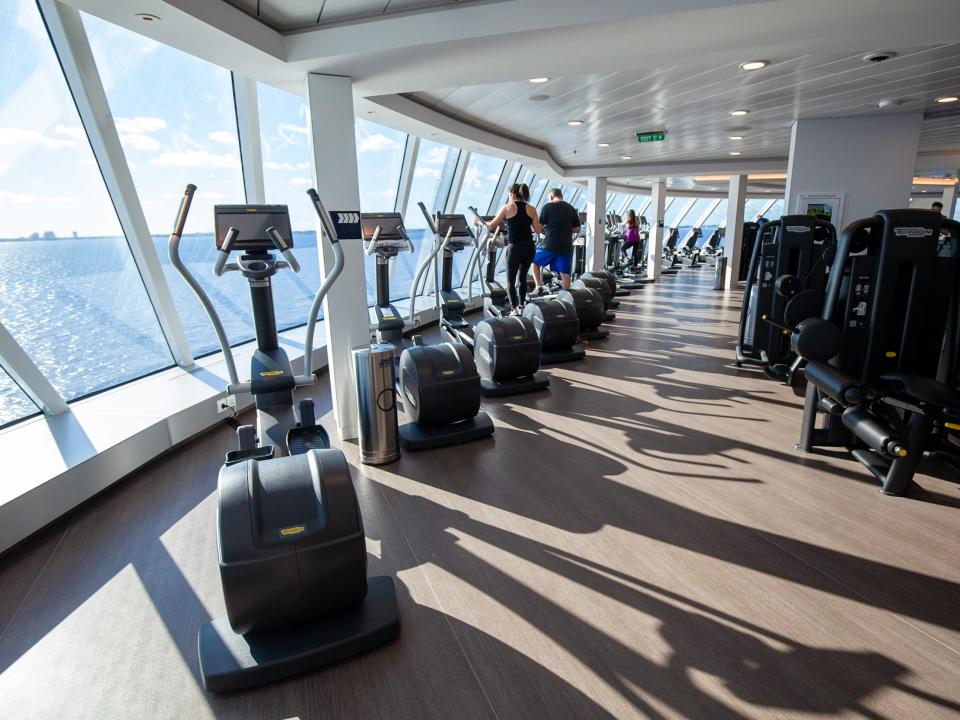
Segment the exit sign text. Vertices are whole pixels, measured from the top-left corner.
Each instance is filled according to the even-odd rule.
[[[642,132],[636,133],[637,141],[641,143],[662,141],[665,139],[666,131],[661,129],[660,131]]]

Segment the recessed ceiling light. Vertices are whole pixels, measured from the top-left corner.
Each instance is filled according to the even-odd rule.
[[[743,140],[743,136],[741,135],[731,135],[730,137],[729,135],[729,139],[735,141]]]
[[[542,93],[531,95],[528,99],[536,102],[548,100],[550,97],[550,95]]]
[[[732,156],[737,156],[741,155],[741,152],[739,151],[731,151],[728,153]]]
[[[536,84],[546,83],[551,79],[548,77],[535,77],[529,79],[529,82]]]
[[[610,147],[610,143],[606,142],[600,142],[602,143],[598,143],[598,147],[601,148],[608,148]]]
[[[631,160],[632,158],[632,156],[628,155],[623,155],[621,156],[620,156],[622,160]]]
[[[579,127],[583,125],[585,121],[579,120],[572,120],[567,122],[567,125],[573,127]]]
[[[375,111],[371,110],[368,110],[367,113],[368,115],[372,115],[375,114]]]
[[[739,109],[737,110],[731,111],[729,114],[736,117],[744,116],[750,113],[748,112],[750,111],[743,109]]]
[[[937,103],[952,103],[958,101],[958,96],[949,95],[947,96],[938,97],[936,100]]]
[[[162,19],[155,15],[148,13],[136,13],[135,17],[144,22],[150,23],[151,22],[158,22]]]
[[[740,65],[741,70],[749,71],[758,70],[763,68],[769,65],[769,61],[763,60],[756,60],[752,61],[745,62]]]

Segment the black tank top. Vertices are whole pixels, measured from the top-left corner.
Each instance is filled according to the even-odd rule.
[[[517,212],[515,216],[505,219],[508,231],[508,244],[514,245],[533,244],[532,227],[532,220],[526,212],[526,208],[527,204],[523,201],[515,201]]]

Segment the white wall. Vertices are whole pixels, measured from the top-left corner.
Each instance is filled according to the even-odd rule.
[[[883,116],[798,120],[793,124],[786,191],[788,213],[798,212],[800,193],[844,193],[843,218],[832,220],[838,229],[849,222],[872,215],[876,210],[907,207],[917,155],[922,116],[921,112]]]

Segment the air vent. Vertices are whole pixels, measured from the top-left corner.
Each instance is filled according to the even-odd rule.
[[[529,100],[537,102],[546,100],[550,99],[550,95],[544,94],[536,94],[529,96]]]
[[[897,56],[897,53],[893,51],[874,51],[863,56],[864,62],[875,63],[884,62]]]

